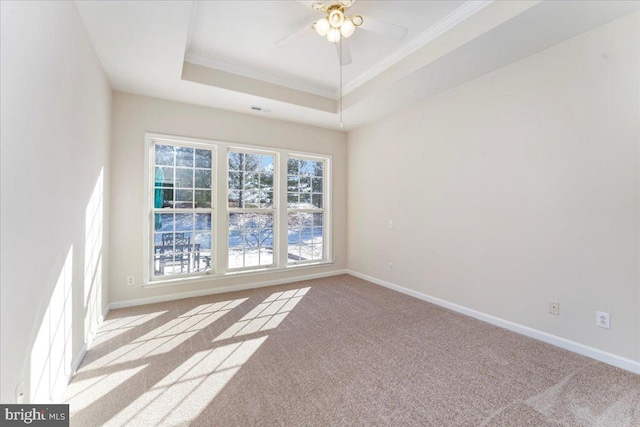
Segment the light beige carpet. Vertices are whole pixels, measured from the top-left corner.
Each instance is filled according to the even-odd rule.
[[[595,361],[378,286],[347,275],[287,285],[169,302],[111,311],[64,397],[71,408],[71,426],[127,425],[262,426],[388,425],[397,426],[640,426],[640,376]]]

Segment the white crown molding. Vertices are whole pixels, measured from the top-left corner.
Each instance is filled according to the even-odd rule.
[[[187,34],[185,52],[190,52],[191,48],[193,36],[193,30],[195,26],[195,22],[197,14],[198,4],[197,0],[192,0],[191,8],[188,27]]]
[[[185,61],[190,63],[215,69],[257,80],[301,91],[331,99],[336,99],[335,94],[332,90],[299,81],[295,79],[267,73],[243,66],[213,59],[204,55],[192,52],[187,52],[185,56]]]
[[[608,364],[640,375],[640,362],[614,354],[574,341],[570,340],[532,328],[478,311],[407,288],[348,269],[347,274],[360,278],[367,281],[405,294],[419,299],[500,327],[564,349]]]
[[[493,0],[470,0],[443,18],[435,24],[409,41],[399,49],[348,83],[343,86],[343,95],[352,91],[378,75],[422,47],[465,20],[493,2]],[[334,95],[336,99],[339,97],[339,89]]]

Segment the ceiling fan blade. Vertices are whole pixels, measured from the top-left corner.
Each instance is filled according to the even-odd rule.
[[[408,33],[408,28],[400,26],[382,21],[367,17],[363,17],[363,23],[359,28],[369,31],[374,32],[399,41],[406,37]]]
[[[305,26],[301,28],[293,33],[275,42],[276,46],[281,47],[285,47],[289,45],[300,38],[308,34],[311,34],[310,27],[309,25],[305,25]]]
[[[312,5],[315,3],[320,3],[324,4],[324,0],[296,0],[297,2],[302,4],[308,7],[313,7]],[[345,2],[340,2],[333,0],[335,1],[330,1],[327,3],[332,4],[341,3],[344,7],[346,9],[353,6],[356,1],[357,0],[348,0]],[[325,5],[326,8],[329,5]]]
[[[309,8],[312,8],[312,6],[314,3],[321,2],[318,0],[296,0],[297,2]]]
[[[352,63],[352,58],[348,40],[343,37],[340,42],[336,44],[337,53],[340,65],[348,65]],[[340,54],[341,52],[341,43],[342,45],[342,59]]]

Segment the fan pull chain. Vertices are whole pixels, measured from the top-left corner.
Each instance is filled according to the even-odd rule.
[[[343,58],[343,54],[342,49],[343,39],[341,38],[339,42],[340,44],[339,48],[340,52],[340,58],[339,62],[340,72],[340,94],[339,109],[340,119],[339,117],[340,123],[340,128],[344,127],[343,126],[342,114],[343,112],[343,63],[342,65]]]

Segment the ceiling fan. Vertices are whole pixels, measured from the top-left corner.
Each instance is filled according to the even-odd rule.
[[[347,16],[347,10],[354,4],[356,0],[342,0],[326,5],[321,1],[297,0],[301,4],[310,5],[313,10],[325,14],[314,22],[279,40],[275,44],[280,47],[284,47],[308,33],[311,28],[320,36],[325,36],[330,43],[336,44],[339,60],[342,65],[349,65],[352,61],[351,54],[347,40],[358,28],[377,33],[398,41],[404,39],[408,33],[408,29],[404,27],[360,15]]]

